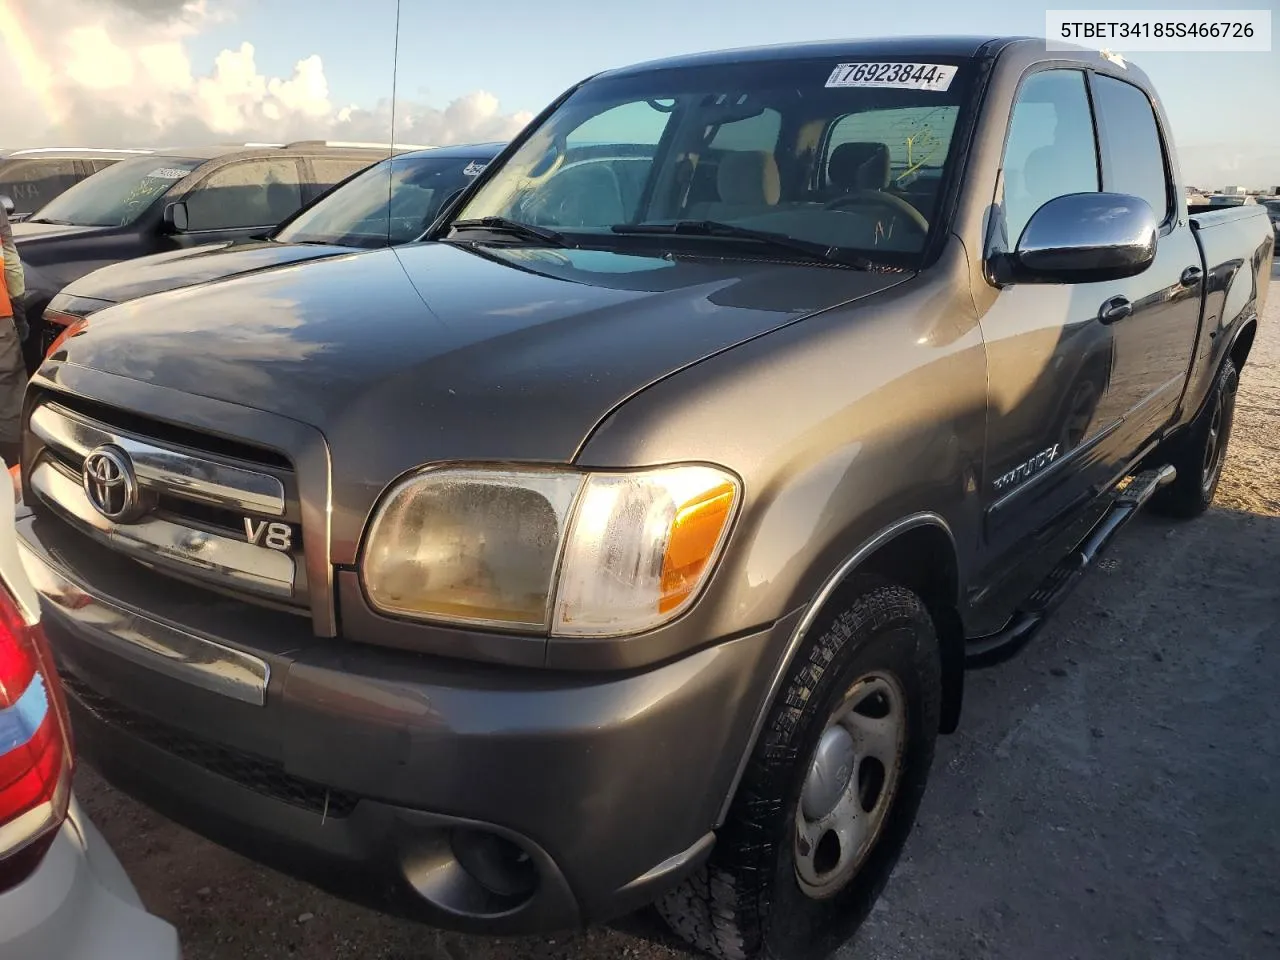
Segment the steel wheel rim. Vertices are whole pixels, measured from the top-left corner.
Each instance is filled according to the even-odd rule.
[[[1202,490],[1207,493],[1213,486],[1221,467],[1223,457],[1222,430],[1224,418],[1224,410],[1221,394],[1215,400],[1209,428],[1202,471]]]
[[[808,769],[796,809],[793,854],[797,881],[802,891],[811,899],[826,899],[836,894],[855,876],[877,841],[895,799],[901,777],[906,739],[906,697],[898,680],[886,673],[872,673],[855,680],[830,716]]]

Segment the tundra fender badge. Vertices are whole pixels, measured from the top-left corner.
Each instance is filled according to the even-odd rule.
[[[1055,444],[1039,453],[998,477],[994,482],[994,487],[997,492],[1002,492],[1024,482],[1042,470],[1058,458],[1060,448],[1060,444]]]

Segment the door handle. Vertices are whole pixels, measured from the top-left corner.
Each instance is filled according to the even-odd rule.
[[[1130,316],[1133,311],[1133,305],[1128,298],[1121,296],[1116,296],[1104,302],[1099,310],[1099,321],[1105,325],[1109,325]]]
[[[1203,276],[1203,272],[1200,267],[1192,265],[1186,268],[1182,273],[1180,277],[1180,282],[1183,287],[1192,287],[1200,283]]]

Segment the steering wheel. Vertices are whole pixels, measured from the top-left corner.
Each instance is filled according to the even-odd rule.
[[[859,189],[835,198],[824,205],[824,209],[831,210],[860,205],[877,206],[887,209],[893,213],[903,215],[911,225],[924,234],[929,231],[929,223],[917,209],[909,203],[896,195],[875,190]]]

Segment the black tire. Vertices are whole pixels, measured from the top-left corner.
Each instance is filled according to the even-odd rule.
[[[896,585],[867,581],[831,614],[817,623],[791,665],[785,684],[771,709],[709,863],[661,900],[657,907],[673,930],[695,947],[722,960],[811,960],[827,956],[848,939],[867,915],[890,876],[913,825],[933,758],[941,707],[940,653],[935,627],[922,601],[912,592]],[[816,900],[802,890],[796,864],[798,806],[808,770],[830,717],[855,682],[867,676],[895,678],[906,716],[897,781],[877,830],[853,875],[838,890]],[[858,759],[853,768],[858,779],[867,762]]]
[[[1204,513],[1212,503],[1220,480],[1231,434],[1239,380],[1238,371],[1229,357],[1224,363],[1203,409],[1187,431],[1172,439],[1166,452],[1157,451],[1152,463],[1169,463],[1177,469],[1177,478],[1151,498],[1150,505],[1153,511],[1167,516],[1184,519],[1194,518]]]

